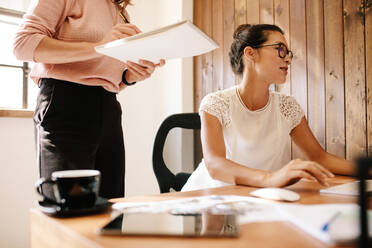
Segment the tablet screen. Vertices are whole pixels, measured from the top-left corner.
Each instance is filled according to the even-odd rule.
[[[112,220],[98,231],[99,233],[105,235],[157,235],[180,236],[193,236],[234,237],[238,235],[239,229],[235,215],[216,215],[207,213],[191,215],[176,215],[165,213],[122,213]]]

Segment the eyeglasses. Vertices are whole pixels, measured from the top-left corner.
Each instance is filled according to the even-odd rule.
[[[255,48],[260,48],[270,46],[277,46],[279,47],[274,48],[278,50],[278,55],[280,58],[284,58],[288,55],[291,60],[293,57],[293,52],[287,48],[287,46],[283,43],[276,43],[272,44],[268,44],[252,47]]]

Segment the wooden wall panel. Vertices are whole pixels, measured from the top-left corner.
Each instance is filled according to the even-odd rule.
[[[260,23],[265,24],[263,23],[269,24],[273,24],[274,22],[274,14],[275,16],[274,7],[274,0],[260,0]]]
[[[220,27],[224,27],[223,20],[223,0],[213,0],[212,5],[213,9],[212,10],[212,31],[213,35],[212,36],[213,40],[217,42],[220,47],[212,52],[212,56],[213,62],[212,67],[213,65],[213,80],[212,91],[214,92],[220,90],[224,88],[223,81],[223,65],[224,59],[223,61],[224,43],[224,29]]]
[[[274,0],[275,20],[274,20],[276,25],[277,25],[284,31],[287,42],[289,47],[291,47],[290,40],[290,35],[289,14],[289,0]],[[277,85],[276,86],[276,91],[280,92],[287,95],[290,95],[291,91],[291,76],[290,69],[288,72],[287,79],[285,84]]]
[[[273,24],[274,22],[274,0],[260,0],[260,24]],[[272,84],[269,89],[272,91],[275,91],[276,86],[273,84]]]
[[[289,0],[274,0],[274,8],[275,12],[274,17],[275,15],[274,21],[276,25],[277,25],[284,31],[288,46],[291,47],[290,40],[290,34],[289,13]],[[290,95],[291,91],[291,74],[289,69],[288,71],[287,78],[285,83],[284,84],[276,85],[276,91],[280,92],[287,95]],[[285,159],[289,161],[291,158],[291,149],[287,151]],[[288,139],[285,145],[291,148],[291,141],[292,140]]]
[[[233,40],[233,34],[235,29],[234,16],[235,11],[234,0],[223,0],[223,10],[224,24],[223,28],[224,32],[223,31],[224,38],[223,43],[224,41],[223,64],[223,80],[224,88],[228,88],[233,86],[234,84],[235,86],[235,77],[232,71],[230,64],[229,55],[228,55],[230,50],[231,44]]]
[[[325,115],[326,123],[326,147],[329,152],[338,156],[345,157],[345,123],[344,90],[344,79],[343,32],[343,4],[342,0],[324,0],[324,36],[325,58],[325,86],[326,96],[325,103],[326,111]]]
[[[306,30],[305,5],[305,0],[297,0],[295,1],[290,1],[290,17],[291,49],[294,51],[294,55],[290,69],[291,69],[291,95],[294,96],[302,108],[307,117],[307,70],[306,72],[307,64],[306,34]],[[302,154],[297,146],[294,143],[292,146],[292,158],[304,158],[303,154]]]
[[[235,0],[235,28],[242,24],[245,24],[247,21],[246,14],[247,16],[247,5],[246,0]]]
[[[202,82],[203,88],[203,95],[205,95],[211,92],[213,92],[213,58],[213,53],[211,52],[204,55],[202,55],[202,70],[203,84]],[[209,36],[212,37],[213,33],[212,26],[212,1],[214,0],[205,0],[201,2],[203,3],[202,7],[203,13],[202,24],[204,28],[204,32]]]
[[[246,19],[247,23],[252,24],[258,24],[260,21],[260,1],[258,0],[246,0],[246,10],[247,8]]]
[[[197,57],[194,59],[195,67],[194,72],[195,70],[194,78],[199,81],[194,82],[195,95],[194,100],[194,108],[197,113],[201,101],[204,96],[209,93],[213,91],[214,86],[213,79],[213,53],[211,52]],[[212,0],[204,0],[200,1],[194,1],[194,20],[195,24],[203,30],[208,36],[212,37],[213,35],[212,23],[213,19],[212,14]],[[200,131],[196,131],[194,134],[194,154],[195,168],[200,161],[202,157],[202,151],[200,139]]]
[[[344,0],[344,24],[345,68],[345,91],[346,113],[346,157],[351,160],[357,156],[366,154],[366,107],[365,100],[366,94],[365,90],[366,86],[365,81],[365,57],[364,34],[364,28],[361,17],[357,12],[360,5],[360,1],[350,0]]]
[[[367,134],[368,156],[372,158],[372,7],[370,7],[365,13],[366,17],[365,22],[365,28],[366,60],[366,74],[367,94]]]
[[[307,67],[308,89],[308,123],[316,138],[323,148],[325,148],[325,94],[324,90],[325,86],[324,77],[324,38],[323,7],[323,0],[306,1],[306,21],[307,43]]]
[[[320,143],[328,152],[350,159],[358,155],[372,154],[372,69],[372,7],[366,11],[360,8],[360,0],[194,0],[194,23],[219,44],[220,48],[210,53],[194,58],[195,111],[198,110],[202,97],[211,92],[233,86],[237,80],[232,72],[228,54],[233,40],[232,36],[235,29],[239,24],[275,23],[284,30],[290,49],[294,51],[294,57],[286,84],[276,86],[275,90],[295,97],[303,109],[308,120],[310,127]],[[291,153],[293,158],[300,157],[305,158],[294,145]]]
[[[239,25],[247,23],[247,5],[246,0],[235,0],[235,14],[234,12],[235,18],[235,30]],[[235,76],[235,84],[239,84],[241,79],[239,76]]]
[[[193,75],[194,81],[194,110],[197,111],[203,96],[202,83],[203,79],[202,74],[202,56],[198,56],[193,58],[194,64],[194,77]],[[200,28],[204,31],[203,23],[202,22],[203,10],[203,6],[202,1],[194,1],[194,24]]]
[[[201,102],[203,95],[202,84],[203,80],[202,73],[202,56],[194,57],[194,111],[197,112]],[[194,131],[194,168],[197,168],[198,163],[200,162],[203,156],[202,154],[202,150],[200,136],[200,131]],[[194,24],[204,30],[203,23],[202,24],[203,8],[202,1],[194,1]]]

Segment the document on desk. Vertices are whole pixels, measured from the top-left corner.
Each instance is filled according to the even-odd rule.
[[[231,213],[239,215],[238,222],[242,224],[254,222],[277,221],[282,221],[286,220],[275,208],[275,202],[258,198],[232,195],[210,195],[212,196],[189,197],[176,200],[168,200],[156,202],[125,202],[115,203],[112,207],[116,210],[126,213],[160,213],[165,212],[175,214],[190,214],[201,213],[207,211],[214,214],[227,214]]]
[[[358,196],[359,194],[359,181],[355,181],[351,182],[338,185],[323,189],[320,190],[320,193],[331,194],[338,194],[343,195]],[[371,194],[372,192],[372,180],[366,180],[365,190],[367,194]]]
[[[280,204],[278,207],[282,214],[286,216],[288,220],[317,239],[329,244],[336,244],[349,243],[355,241],[359,236],[359,206],[356,204],[320,204],[312,205],[290,204]],[[369,229],[371,232],[372,225],[372,221],[369,221]],[[370,217],[371,213],[368,214]]]
[[[255,222],[289,221],[306,232],[310,235],[328,244],[343,243],[348,243],[356,240],[359,235],[359,206],[356,204],[320,204],[308,205],[288,203],[282,203],[258,198],[234,195],[211,195],[209,196],[191,197],[174,200],[167,200],[156,202],[123,202],[115,203],[112,207],[116,210],[126,213],[159,213],[163,212],[175,214],[190,214],[201,213],[207,211],[214,214],[220,213],[225,214],[233,213],[239,215],[238,220],[239,224],[243,224]],[[372,238],[372,214],[369,210],[368,214],[370,235]]]
[[[183,21],[148,32],[142,33],[115,41],[113,41],[103,45],[95,47],[96,51],[124,62],[129,61],[138,62],[139,59],[149,60],[155,63],[159,62],[160,59],[168,59],[190,57],[209,52],[219,47],[217,43],[215,42],[192,23],[189,21]]]

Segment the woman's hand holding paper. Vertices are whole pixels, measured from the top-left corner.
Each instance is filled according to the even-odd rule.
[[[142,81],[150,77],[156,68],[156,67],[160,67],[164,65],[165,64],[165,60],[161,59],[159,63],[156,64],[146,60],[139,60],[138,64],[130,61],[127,61],[126,66],[128,70],[126,74],[126,78],[127,82],[131,83],[134,82]]]
[[[156,64],[150,61],[144,60],[140,60],[136,63],[128,60],[125,64],[128,71],[125,76],[128,83],[142,81],[150,77],[156,68],[164,65],[166,60],[161,59],[159,63]],[[123,24],[122,23],[114,26],[105,36],[99,43],[98,45],[100,45],[116,40],[132,36],[141,33],[141,30],[133,24],[127,24],[129,23]]]

